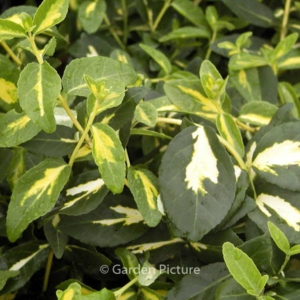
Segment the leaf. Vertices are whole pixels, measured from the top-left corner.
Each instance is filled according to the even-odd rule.
[[[271,120],[273,116],[276,112],[279,109],[274,105],[265,101],[252,101],[250,102],[245,104],[240,110],[240,114],[238,118],[240,120],[244,122],[249,123],[256,125],[263,126],[268,124]]]
[[[79,215],[88,213],[96,208],[103,200],[109,191],[106,187],[104,183],[103,179],[99,178],[99,174],[98,170],[92,170],[94,171],[83,172],[77,176],[72,179],[68,184],[68,188],[66,190],[65,197],[66,201],[58,208],[58,214],[75,215]]]
[[[294,245],[296,246],[292,246],[289,252],[289,256],[290,255],[293,256],[291,255],[296,255],[300,253],[300,245]]]
[[[68,180],[70,173],[70,167],[61,159],[47,159],[26,172],[18,181],[16,186],[13,191],[12,197],[9,205],[7,217],[7,232],[9,240],[12,242],[16,241],[31,222],[51,210],[57,199],[61,190]]]
[[[76,131],[72,128],[67,128],[69,127],[59,125],[54,133],[49,134],[44,132],[41,132],[33,138],[21,146],[32,152],[41,154],[52,157],[54,156],[58,157],[59,156],[64,156],[72,153],[77,143],[74,137]]]
[[[168,139],[170,140],[173,138],[169,136],[162,133],[156,132],[156,131],[140,129],[136,128],[134,128],[130,130],[130,135],[139,135],[155,137],[164,139]]]
[[[139,168],[140,169],[135,169],[131,166],[128,170],[128,182],[130,190],[133,195],[138,208],[148,226],[153,227],[157,226],[161,219],[162,215],[158,208],[157,200],[158,194],[158,182],[156,177],[148,170]]]
[[[139,122],[147,125],[153,127],[156,125],[158,115],[156,109],[153,104],[152,104],[149,102],[140,102],[136,107],[134,115],[134,118]]]
[[[270,57],[274,60],[278,60],[279,59],[289,52],[292,49],[298,38],[298,34],[297,33],[293,33],[286,37],[281,41],[280,41],[272,52]]]
[[[196,241],[218,225],[228,212],[233,202],[235,195],[235,177],[232,163],[228,155],[216,136],[214,130],[209,127],[199,126],[200,127],[191,126],[185,129],[172,140],[164,154],[160,168],[159,177],[159,183],[161,190],[161,196],[165,211],[176,227],[185,233],[190,240]],[[216,212],[215,208],[216,206],[220,207]]]
[[[94,1],[90,1],[88,0],[89,1],[84,1],[79,7],[78,12],[78,16],[81,23],[85,31],[90,34],[95,33],[98,29],[102,22],[105,14],[106,8],[106,2],[103,0]]]
[[[145,286],[144,285],[141,289],[140,287],[140,291],[143,296],[143,299],[148,300],[160,300],[164,299],[162,295],[161,296],[161,291],[155,292],[155,290],[153,290]]]
[[[38,8],[34,16],[33,21],[33,26],[35,26],[32,32],[36,35],[57,24],[64,20],[68,11],[69,4],[69,0],[44,0]]]
[[[123,189],[125,176],[125,155],[124,150],[116,132],[109,126],[105,124],[99,123],[92,125],[91,129],[93,136],[93,146],[92,151],[95,161],[99,168],[99,171],[107,187],[114,193],[121,193]]]
[[[14,38],[19,38],[26,37],[25,29],[23,27],[16,23],[12,21],[3,19],[0,19],[0,41],[8,40]]]
[[[126,273],[130,280],[133,280],[137,275],[138,277],[138,272],[135,272],[139,270],[139,262],[136,256],[132,253],[124,248],[118,248],[115,250],[115,254],[119,257],[121,258],[122,264],[125,269],[126,267]]]
[[[3,289],[1,290],[1,294],[4,294],[16,291],[25,285],[36,271],[44,267],[50,250],[49,245],[44,242],[36,241],[30,241],[13,247],[1,255],[0,262],[1,266],[6,266],[8,271],[12,273],[18,273],[18,276],[10,278],[7,282]]]
[[[0,270],[0,290],[2,290],[5,285],[8,279],[9,280],[10,278],[17,277],[15,276],[19,275],[19,271],[17,270],[13,271],[7,270]]]
[[[101,205],[91,212],[80,216],[69,216],[61,215],[61,220],[58,226],[58,229],[84,243],[102,247],[113,247],[128,243],[142,235],[148,229],[146,225],[143,224],[143,217],[135,207],[133,207],[134,200],[125,196],[115,195],[108,195],[101,204]]]
[[[229,277],[228,272],[224,263],[214,263],[202,267],[199,275],[195,274],[190,274],[186,276],[176,285],[170,290],[165,299],[168,300],[175,300],[195,298],[197,297],[198,300],[215,300],[215,293],[218,286],[222,282]]]
[[[250,294],[258,297],[262,291],[268,279],[268,275],[261,276],[261,275],[251,258],[241,250],[237,248],[232,244],[228,242],[223,244],[223,254],[226,265],[231,274],[238,283],[245,288],[246,291]]]
[[[189,1],[183,0],[176,0],[171,3],[171,5],[176,11],[182,15],[192,23],[198,27],[200,27],[204,25],[206,25],[205,17],[203,12],[201,8],[195,4]],[[195,27],[190,27],[193,28]]]
[[[223,0],[221,1],[241,19],[247,21],[250,23],[260,27],[267,28],[274,26],[275,21],[272,9],[262,3],[258,2],[255,0],[245,0],[242,2],[237,2],[234,0]]]
[[[185,39],[200,38],[204,38],[209,39],[210,37],[210,33],[206,27],[202,26],[198,28],[186,26],[178,29],[176,29],[169,33],[161,37],[159,40],[161,43],[179,39]]]
[[[155,281],[161,274],[162,273],[158,270],[146,260],[143,264],[142,266],[142,270],[144,270],[138,274],[138,282],[143,286],[148,286],[155,282]]]
[[[70,285],[65,291],[61,291],[61,290],[56,291],[56,295],[58,300],[81,300],[81,286],[77,283],[76,282],[71,284]]]
[[[31,139],[35,136],[40,132],[40,128],[35,125],[31,120],[24,112],[19,114],[14,109],[4,115],[0,115],[0,147],[12,147],[17,146]]]
[[[48,242],[49,242],[50,246],[54,253],[56,258],[59,259],[63,256],[65,249],[69,239],[68,236],[61,232],[61,231],[57,229],[57,226],[60,221],[60,219],[59,215],[55,215],[51,221],[47,222],[44,226],[44,233]]]
[[[173,104],[177,106],[181,111],[200,116],[211,120],[215,120],[218,110],[212,100],[211,100],[204,96],[204,91],[199,81],[175,80],[165,82],[164,89],[166,94]]]
[[[255,172],[260,176],[269,182],[277,185],[283,188],[299,191],[300,177],[300,148],[299,150],[300,142],[300,137],[299,135],[300,123],[289,122],[275,127],[267,132],[260,140],[253,154],[252,165]]]
[[[90,90],[86,82],[85,83],[84,75],[89,76],[98,82],[107,80],[108,81],[113,81],[121,83],[126,86],[132,84],[136,82],[138,78],[134,70],[129,66],[123,62],[119,62],[113,59],[105,57],[88,57],[72,60],[70,64],[66,68],[62,80],[64,91],[67,95],[89,96]]]
[[[293,87],[290,83],[286,82],[280,82],[278,85],[278,92],[282,103],[292,103],[294,107],[293,106],[292,114],[294,117],[299,118],[300,116],[300,105],[297,94],[296,93]]]
[[[241,159],[244,155],[244,146],[241,134],[234,120],[231,115],[227,114],[220,114],[217,116],[216,123],[217,127],[220,134],[237,152],[240,155]]]
[[[283,251],[286,255],[289,255],[290,249],[290,245],[288,240],[285,235],[274,223],[270,222],[268,222],[268,226],[270,234],[273,240],[279,249]]]
[[[55,131],[56,125],[54,115],[54,108],[61,89],[61,80],[55,69],[49,65],[45,60],[42,64],[34,63],[36,62],[30,63],[22,70],[18,83],[18,93],[20,104],[22,108],[35,124],[48,133]]]
[[[228,66],[230,70],[236,71],[244,69],[265,66],[268,64],[265,58],[260,56],[248,54],[248,53],[243,52],[238,54],[234,55],[230,58],[229,64]]]
[[[166,75],[170,74],[172,70],[172,68],[171,64],[169,60],[163,53],[158,50],[157,50],[150,46],[143,44],[139,44],[139,45],[155,62],[159,64],[164,71]]]

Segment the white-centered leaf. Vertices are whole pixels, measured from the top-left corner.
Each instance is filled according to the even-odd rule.
[[[128,171],[128,182],[130,190],[132,193],[139,210],[148,226],[154,227],[160,222],[162,215],[158,208],[157,200],[158,194],[158,183],[157,179],[154,174],[151,173],[151,171],[144,169],[135,169],[131,166]]]
[[[125,176],[125,155],[124,150],[117,134],[111,127],[105,124],[96,123],[91,128],[93,136],[93,146],[92,151],[95,161],[99,168],[100,174],[106,185],[113,193],[121,193],[123,189]]]
[[[35,26],[33,30],[34,34],[36,35],[57,24],[64,20],[68,11],[69,4],[69,0],[44,0],[40,6],[38,8],[34,16],[33,21],[33,26]]]
[[[50,211],[54,205],[58,197],[60,192],[68,180],[70,173],[70,167],[61,159],[48,159],[29,170],[18,180],[13,192],[11,200],[9,204],[7,216],[7,233],[9,240],[13,242],[16,241],[31,222],[41,216]]]
[[[18,93],[20,104],[27,115],[31,118],[33,122],[46,132],[50,133],[54,131],[56,127],[56,124],[54,114],[54,108],[61,89],[61,81],[60,77],[54,68],[49,65],[45,60],[42,64],[39,64],[34,62],[29,64],[22,70],[18,83]]]
[[[277,196],[270,195],[262,193],[257,197],[256,202],[259,208],[267,217],[271,217],[272,213],[267,209],[270,208],[276,212],[284,221],[296,231],[300,231],[300,210],[292,205],[284,199]]]
[[[258,154],[253,162],[253,166],[262,171],[268,172],[277,175],[276,171],[271,167],[279,166],[283,166],[296,165],[300,166],[300,142],[290,140],[286,140],[280,143],[276,143],[270,147],[264,150]]]

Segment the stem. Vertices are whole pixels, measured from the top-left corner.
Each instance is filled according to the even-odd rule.
[[[47,290],[49,279],[51,269],[53,260],[53,254],[54,254],[52,250],[51,250],[48,257],[45,273],[44,278],[43,287],[42,291],[44,292],[48,291]]]
[[[158,117],[157,120],[157,122],[162,122],[175,125],[179,125],[180,126],[182,122],[182,120],[171,118]]]
[[[127,167],[129,168],[131,165],[128,153],[127,149],[125,149],[125,156]]]
[[[34,37],[31,33],[29,33],[28,38],[35,55],[37,59],[39,64],[42,64],[43,62],[43,58],[38,49],[35,42]]]
[[[88,122],[84,131],[75,148],[71,156],[69,163],[70,167],[71,165],[71,168],[81,147],[84,141],[87,137],[88,133],[93,122],[95,117],[96,117],[96,113],[98,108],[97,104],[94,109],[89,118]]]
[[[156,19],[155,20],[155,21],[152,27],[152,31],[155,31],[159,24],[161,20],[168,8],[171,2],[171,0],[166,0]]]
[[[153,14],[152,10],[148,7],[148,2],[147,0],[143,0],[144,5],[147,13],[148,21],[148,25],[150,29],[151,33],[153,30]]]
[[[284,262],[281,267],[279,271],[278,270],[278,274],[282,273],[288,262],[290,258],[290,255],[286,255]]]
[[[127,43],[128,33],[128,13],[127,9],[126,0],[121,0],[123,13],[123,42],[126,46]]]
[[[106,14],[104,16],[104,20],[111,34],[114,38],[115,40],[122,50],[125,50],[125,45],[124,45],[115,31],[113,27],[112,29],[111,23]]]
[[[7,42],[1,41],[1,45],[6,51],[17,65],[20,65],[18,66],[22,65],[22,62],[21,61],[14,53],[6,43]]]
[[[205,60],[208,60],[210,58],[211,52],[211,46],[214,42],[216,38],[217,34],[217,31],[215,30],[213,30],[212,37],[209,44],[205,57]]]
[[[283,40],[285,38],[287,31],[287,26],[289,17],[291,2],[291,0],[285,0],[284,14],[283,16],[280,35],[280,40]]]
[[[250,132],[253,133],[257,132],[256,131],[256,129],[245,124],[241,122],[235,118],[234,119],[236,123],[240,128]]]
[[[138,277],[136,277],[124,286],[115,292],[114,293],[115,297],[117,298],[121,296],[127,289],[133,285],[138,281]]]
[[[217,136],[220,142],[227,150],[236,160],[241,169],[243,169],[247,171],[247,168],[245,163],[241,157],[233,147],[232,145],[227,142],[224,138],[218,135]]]

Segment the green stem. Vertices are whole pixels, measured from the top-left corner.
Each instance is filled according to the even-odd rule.
[[[159,24],[165,13],[169,7],[171,2],[171,0],[166,0],[156,19],[155,20],[155,21],[152,27],[152,31],[155,31],[157,28]]]
[[[282,273],[290,259],[290,255],[286,255],[284,262],[281,267],[279,271],[278,270],[278,274]]]
[[[6,43],[7,42],[1,41],[1,45],[6,51],[17,65],[20,65],[18,66],[22,65],[22,62],[21,61],[14,53]]]
[[[157,120],[157,122],[161,122],[175,125],[179,125],[180,126],[182,122],[182,120],[171,118],[158,117]]]
[[[129,168],[131,165],[128,153],[127,149],[125,149],[125,156],[127,167]]]
[[[115,292],[114,293],[115,297],[117,298],[121,296],[127,289],[133,285],[138,281],[138,277],[135,277],[135,278],[131,280],[131,281],[121,288]]]
[[[210,58],[211,52],[211,46],[214,42],[216,38],[217,34],[217,31],[215,30],[213,30],[212,37],[209,44],[205,57],[205,60],[208,60]]]
[[[44,292],[48,291],[47,290],[49,279],[51,269],[53,260],[53,254],[54,254],[52,250],[51,250],[48,257],[45,273],[44,278],[43,287],[42,291]]]
[[[125,46],[127,44],[128,32],[128,13],[127,9],[126,0],[121,0],[123,13],[123,42]]]
[[[255,133],[256,131],[256,129],[245,124],[239,121],[238,119],[234,118],[234,119],[236,123],[241,129],[251,132],[251,133]]]
[[[37,59],[39,64],[42,64],[43,62],[43,58],[38,49],[35,42],[34,35],[33,35],[30,33],[29,32],[28,38],[31,45],[33,51]]]
[[[111,27],[111,23],[106,14],[104,16],[104,20],[109,29],[109,30],[111,34],[114,38],[115,40],[122,50],[125,50],[125,46],[122,42],[112,26]]]
[[[153,13],[151,9],[150,9],[148,5],[148,1],[147,0],[143,0],[144,5],[147,13],[148,21],[148,25],[150,29],[151,32],[153,32]]]
[[[87,137],[91,126],[93,123],[95,116],[96,118],[96,113],[98,108],[97,105],[96,105],[94,109],[89,118],[88,122],[84,131],[75,148],[71,156],[69,163],[69,164],[72,168],[72,166],[77,156],[78,152],[80,149],[84,141]]]
[[[280,40],[283,40],[285,37],[287,32],[287,28],[289,16],[291,4],[291,0],[285,0],[284,14],[283,16],[280,35]]]

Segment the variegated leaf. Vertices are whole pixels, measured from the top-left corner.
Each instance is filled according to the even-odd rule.
[[[61,89],[61,80],[55,69],[49,65],[45,60],[42,64],[39,64],[34,62],[27,65],[20,74],[18,85],[18,93],[20,104],[27,115],[31,118],[33,122],[46,132],[50,133],[54,131],[56,127],[56,124],[54,116],[54,108]]]
[[[240,156],[241,157],[245,156],[244,155],[244,146],[242,138],[240,131],[231,115],[227,114],[220,114],[217,116],[216,123],[217,127],[220,134],[237,152]]]
[[[135,169],[130,167],[128,171],[128,182],[130,190],[133,195],[139,210],[148,226],[154,227],[160,222],[162,215],[158,208],[157,200],[158,194],[158,185],[157,178],[149,170],[143,169]]]
[[[227,214],[234,200],[236,183],[233,165],[226,151],[220,143],[214,131],[209,127],[198,126],[200,127],[191,126],[185,129],[172,140],[168,147],[166,152],[163,157],[159,175],[159,181],[161,189],[161,196],[165,211],[167,215],[177,228],[186,233],[188,238],[196,241],[212,229],[216,227]],[[218,206],[218,210],[214,209]]]
[[[152,127],[155,126],[157,119],[158,114],[154,105],[149,102],[140,102],[136,107],[135,113],[134,116],[136,120],[142,123]]]
[[[112,194],[106,196],[104,200],[98,208],[86,214],[78,216],[71,216],[61,215],[61,220],[58,226],[58,229],[71,236],[81,241],[81,242],[102,247],[113,247],[130,242],[140,236],[149,228],[144,224],[144,220],[140,212],[134,206],[134,199],[119,195],[110,195]]]
[[[93,136],[93,148],[92,150],[95,161],[99,168],[99,172],[107,187],[114,193],[121,193],[123,189],[125,177],[125,157],[124,150],[118,136],[114,130],[109,126],[105,124],[96,123],[91,128]]]
[[[24,112],[18,113],[13,109],[4,115],[0,115],[0,147],[11,147],[19,145],[31,139],[39,133],[40,128],[34,124],[31,120]]]
[[[26,37],[25,29],[20,25],[10,20],[0,19],[0,41],[8,40],[14,38],[19,38]]]
[[[70,173],[70,167],[61,159],[47,159],[28,171],[19,179],[15,188],[14,188],[11,200],[9,204],[7,216],[7,233],[9,240],[13,242],[17,240],[30,223],[51,210],[55,203],[58,197],[60,192],[68,180]]]
[[[33,20],[33,24],[34,28],[33,31],[35,35],[36,35],[57,24],[64,20],[68,11],[69,4],[69,0],[44,0],[40,6],[38,8],[34,16]]]
[[[292,123],[286,123],[276,127],[267,132],[260,140],[253,154],[252,163],[252,167],[257,174],[269,182],[277,185],[283,188],[300,191],[300,134],[299,136],[300,124],[293,121]]]
[[[278,109],[277,106],[265,101],[252,101],[250,102],[245,104],[240,110],[239,116],[238,119],[244,122],[249,123],[256,125],[263,126],[268,124],[271,120],[271,119]]]

